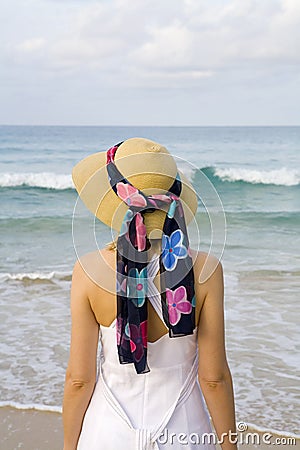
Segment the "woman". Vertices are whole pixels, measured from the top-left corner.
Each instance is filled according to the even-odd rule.
[[[84,256],[75,264],[72,281],[71,297],[72,331],[70,356],[66,377],[63,409],[64,431],[64,450],[128,449],[213,449],[214,445],[209,419],[203,399],[203,395],[223,450],[234,449],[235,418],[232,383],[225,352],[223,306],[223,278],[221,264],[214,257],[190,249],[186,229],[186,222],[190,221],[197,208],[197,199],[193,188],[177,170],[175,161],[165,148],[149,140],[134,138],[114,146],[105,153],[94,154],[80,162],[73,170],[73,180],[83,202],[100,220],[118,231],[117,245]],[[100,369],[97,378],[97,352],[99,333],[101,341]]]

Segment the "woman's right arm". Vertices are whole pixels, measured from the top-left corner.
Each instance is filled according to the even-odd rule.
[[[96,361],[98,341],[99,326],[90,305],[87,293],[88,278],[78,261],[74,268],[72,280],[71,295],[71,307],[72,327],[70,351],[70,355],[65,382],[63,406],[64,444],[64,450],[76,450],[77,444],[81,429],[83,419],[94,389],[96,378]]]
[[[234,399],[231,375],[226,356],[224,330],[224,313],[223,300],[224,294],[223,273],[221,263],[218,262],[213,273],[205,283],[197,285],[198,294],[205,289],[205,296],[200,316],[198,327],[198,345],[199,363],[198,376],[200,385],[208,408],[219,440],[221,443],[222,450],[233,450],[237,448],[234,440],[236,431]],[[231,434],[232,438],[228,438]]]

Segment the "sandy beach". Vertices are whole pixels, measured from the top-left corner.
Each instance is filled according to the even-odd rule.
[[[9,407],[4,407],[0,409],[0,424],[1,446],[1,450],[13,450],[17,449],[30,450],[62,450],[63,446],[62,435],[62,418],[60,413],[45,412],[34,410],[21,410]]]
[[[0,409],[0,422],[1,450],[13,450],[17,449],[30,450],[62,450],[62,419],[61,414],[57,413],[32,410],[20,410],[9,407],[4,407]],[[264,438],[269,440],[269,444],[263,442],[263,433],[256,432],[252,442],[249,438],[249,444],[243,443],[238,447],[247,450],[257,449],[266,450],[271,446],[275,446],[286,450],[300,450],[300,440],[296,439],[294,442],[288,441],[288,437],[273,434]],[[246,438],[246,433],[239,435],[239,441]],[[249,427],[247,433],[254,432]],[[257,444],[258,440],[261,443]]]

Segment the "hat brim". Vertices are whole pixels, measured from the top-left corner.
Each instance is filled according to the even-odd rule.
[[[118,197],[112,189],[109,181],[106,166],[106,152],[99,152],[88,156],[75,165],[72,172],[72,176],[75,187],[81,199],[87,208],[102,222],[108,226],[118,231],[120,230],[124,216],[128,208],[126,204]],[[176,176],[177,171],[176,164],[173,158],[169,153],[157,154],[151,154],[145,153],[143,154],[126,156],[118,159],[117,164],[122,174],[136,187],[148,195],[150,194],[165,193],[172,185]],[[198,203],[196,194],[192,186],[183,173],[179,171],[182,183],[182,189],[180,197],[184,210],[186,223],[189,223],[193,218],[196,212]],[[161,228],[165,215],[165,211],[156,211],[152,214],[148,214],[146,225],[152,228]],[[149,188],[149,186],[155,186],[155,188]]]

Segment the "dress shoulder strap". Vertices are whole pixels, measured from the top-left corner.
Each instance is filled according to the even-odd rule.
[[[164,323],[164,321],[162,312],[161,301],[161,295],[154,283],[154,279],[159,269],[159,255],[155,254],[154,255],[148,264],[147,269],[147,278],[148,282],[147,291],[147,296],[153,307],[160,318]]]

